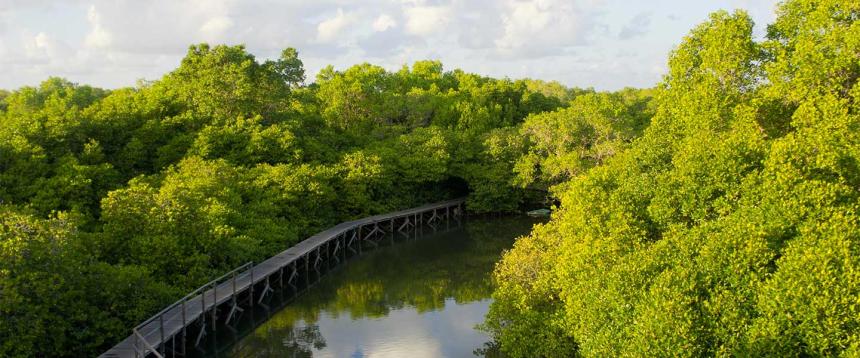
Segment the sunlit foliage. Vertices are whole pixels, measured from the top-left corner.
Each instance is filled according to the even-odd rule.
[[[542,81],[495,79],[455,70],[446,72],[438,61],[421,61],[393,72],[368,64],[321,71],[315,83],[308,84],[296,49],[286,48],[277,59],[260,61],[241,46],[216,46],[192,45],[179,67],[158,80],[116,90],[103,90],[52,77],[36,87],[0,92],[0,206],[2,210],[0,280],[0,356],[93,356],[129,334],[129,329],[172,299],[245,262],[262,260],[337,222],[472,193],[468,206],[472,212],[519,211],[531,197],[514,182],[513,163],[527,150],[517,127],[531,114],[563,108],[582,91]]]
[[[572,152],[573,158],[553,163],[545,155],[535,160],[541,171],[522,170],[518,173],[563,174],[566,181],[557,192],[562,202],[552,221],[518,242],[496,269],[497,288],[487,327],[511,356],[856,356],[860,351],[860,192],[860,116],[858,112],[860,64],[860,4],[852,0],[789,0],[780,5],[777,19],[762,42],[753,41],[751,20],[744,11],[713,13],[708,21],[694,28],[669,57],[669,73],[655,94],[655,114],[644,134],[607,160],[595,161],[594,151]],[[532,174],[526,180],[555,179]],[[592,160],[585,167],[578,165],[584,158]]]

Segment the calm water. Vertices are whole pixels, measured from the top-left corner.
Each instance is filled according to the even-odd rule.
[[[488,309],[492,290],[490,274],[502,251],[511,247],[515,238],[528,233],[536,220],[525,217],[492,219],[470,219],[461,226],[445,233],[427,234],[417,239],[405,239],[366,253],[331,272],[306,293],[287,305],[219,355],[234,357],[451,357],[470,357],[489,340],[484,333],[475,329],[475,325],[481,323]]]

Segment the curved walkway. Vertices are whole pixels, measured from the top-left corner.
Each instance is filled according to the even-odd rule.
[[[321,232],[256,265],[248,263],[199,288],[132,329],[132,334],[105,353],[100,357],[138,357],[153,356],[160,357],[170,342],[174,351],[178,339],[184,352],[188,338],[197,343],[206,333],[207,317],[214,331],[219,319],[216,308],[222,305],[230,305],[229,312],[222,322],[230,322],[235,313],[243,311],[239,298],[241,294],[245,302],[253,305],[255,300],[255,289],[259,301],[272,291],[270,279],[276,278],[282,288],[286,285],[294,286],[300,271],[307,273],[311,268],[316,269],[322,261],[330,258],[340,261],[339,256],[355,243],[369,240],[375,245],[373,239],[386,233],[408,230],[422,224],[432,224],[438,220],[462,216],[465,199],[460,198],[396,212],[378,215],[342,223]],[[200,327],[198,337],[187,337],[187,328],[196,321]]]

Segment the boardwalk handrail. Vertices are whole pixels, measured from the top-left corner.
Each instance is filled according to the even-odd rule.
[[[144,356],[150,353],[155,355],[158,358],[165,358],[144,338],[136,328],[132,329],[135,340],[135,350],[137,351],[137,344],[142,342],[144,346],[142,352],[136,352],[137,353],[143,353]]]
[[[248,262],[217,278],[210,281],[165,308],[161,311],[155,314],[148,319],[136,326],[135,329],[140,329],[144,326],[154,321],[171,309],[181,305],[182,303],[187,302],[192,298],[198,294],[207,292],[205,291],[216,286],[229,276],[236,277],[232,274],[241,272],[250,267],[252,268],[253,262]]]
[[[135,339],[143,342],[147,347],[151,347],[145,336],[140,332],[145,326],[159,319],[159,325],[163,333],[163,324],[164,314],[176,307],[182,306],[183,325],[186,324],[185,309],[185,304],[199,294],[205,300],[205,295],[208,290],[212,289],[216,289],[219,284],[226,281],[225,279],[229,277],[235,280],[238,275],[249,270],[253,270],[253,262],[250,261],[242,265],[221,276],[206,283],[157,313],[133,328],[133,332],[136,336]],[[217,304],[217,294],[213,294],[213,304]],[[202,307],[205,309],[205,301]],[[144,357],[146,352],[144,351]]]
[[[167,339],[174,339],[181,331],[182,355],[184,352],[186,327],[197,320],[200,324],[195,345],[199,344],[202,337],[206,335],[207,312],[211,312],[210,322],[214,332],[217,321],[217,309],[220,304],[232,300],[232,308],[224,322],[228,322],[243,310],[237,299],[240,293],[249,292],[248,301],[253,306],[255,296],[261,301],[268,293],[273,292],[268,278],[279,272],[279,282],[283,288],[285,273],[291,266],[292,273],[286,281],[295,288],[292,282],[299,268],[295,265],[298,260],[303,260],[305,273],[312,257],[316,259],[312,265],[314,270],[321,260],[329,260],[330,250],[345,252],[355,239],[359,243],[369,239],[374,246],[373,238],[385,233],[385,229],[378,224],[388,222],[387,231],[391,233],[407,231],[423,223],[433,224],[434,220],[449,219],[451,214],[459,218],[463,213],[464,197],[340,223],[316,234],[259,263],[248,262],[201,286],[134,327],[131,335],[100,356],[105,357],[145,357],[151,354],[161,357],[161,353],[152,347],[166,349]],[[266,284],[259,296],[255,295],[254,287],[257,282]],[[425,219],[424,214],[432,212],[432,216]],[[399,227],[395,229],[395,221],[399,221]],[[364,228],[373,229],[363,233]],[[441,215],[437,215],[437,210],[442,210]],[[175,350],[175,339],[171,345]],[[348,240],[347,233],[352,233]],[[139,346],[142,340],[144,347]]]

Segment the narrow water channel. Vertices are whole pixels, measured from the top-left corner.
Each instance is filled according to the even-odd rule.
[[[474,327],[482,322],[491,301],[492,286],[491,273],[503,250],[510,248],[517,237],[528,233],[536,220],[525,216],[488,219],[469,219],[448,231],[400,240],[361,255],[330,272],[306,292],[270,315],[264,323],[236,336],[233,341],[206,355],[224,357],[466,357],[480,355],[489,338]]]

